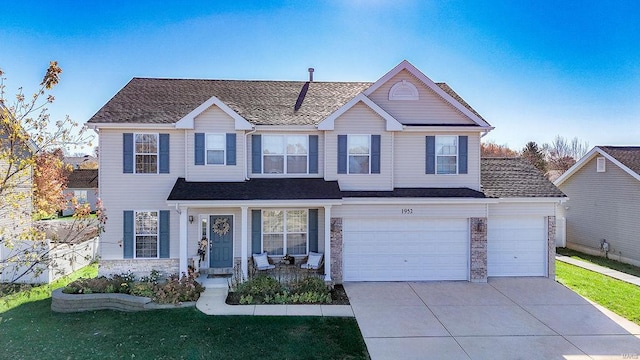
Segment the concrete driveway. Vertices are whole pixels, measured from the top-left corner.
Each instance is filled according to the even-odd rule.
[[[359,326],[373,360],[396,359],[640,359],[640,327],[601,308],[593,305],[572,291],[550,279],[540,278],[491,278],[488,283],[480,284],[465,282],[414,282],[348,283],[344,284]]]

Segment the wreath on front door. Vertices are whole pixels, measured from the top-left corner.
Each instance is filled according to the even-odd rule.
[[[220,236],[226,235],[229,231],[230,229],[230,225],[227,218],[217,218],[214,223],[213,226],[213,232]]]

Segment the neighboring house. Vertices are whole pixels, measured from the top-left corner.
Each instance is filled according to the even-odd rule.
[[[605,255],[603,247],[604,239],[608,245],[608,256],[614,259],[640,266],[640,147],[596,146],[565,173],[554,182],[570,198],[562,209],[566,220],[566,247],[597,255]]]
[[[186,272],[188,261],[197,255],[198,243],[203,236],[210,242],[201,270],[230,272],[235,266],[247,275],[252,253],[267,252],[275,262],[288,253],[299,260],[313,250],[325,253],[324,269],[326,281],[466,280],[483,282],[490,276],[554,276],[556,207],[565,196],[527,163],[515,158],[480,160],[480,139],[493,128],[445,83],[435,83],[405,60],[375,82],[274,81],[205,80],[134,78],[90,119],[87,125],[100,131],[100,197],[110,216],[100,240],[100,274],[117,273],[129,270],[142,273],[155,269],[168,272]]]
[[[77,168],[68,174],[67,181],[67,187],[64,191],[64,194],[70,197],[73,196],[78,200],[78,204],[89,204],[92,212],[96,211],[98,188],[98,169],[81,169]],[[67,208],[62,211],[63,216],[73,215],[74,211],[75,211],[71,203]]]
[[[85,155],[81,156],[65,156],[63,160],[64,164],[69,164],[74,169],[80,169],[93,168],[97,166],[98,162],[98,158],[90,155]]]

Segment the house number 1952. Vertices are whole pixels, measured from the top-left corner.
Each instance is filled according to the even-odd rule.
[[[400,210],[403,215],[408,215],[413,214],[413,209],[409,208],[404,208]]]

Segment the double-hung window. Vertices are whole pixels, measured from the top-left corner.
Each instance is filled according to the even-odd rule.
[[[88,202],[88,197],[87,190],[75,190],[73,191],[74,195],[74,198],[77,200],[78,204],[83,204]]]
[[[226,157],[225,151],[226,151],[226,134],[206,134],[206,163],[216,165],[224,165]]]
[[[348,174],[370,174],[370,161],[371,157],[370,148],[371,150],[370,141],[370,135],[348,135]]]
[[[262,140],[263,172],[266,174],[308,174],[308,136],[304,135],[264,135]]]
[[[435,144],[436,158],[436,174],[457,174],[458,152],[458,136],[436,136]]]
[[[134,235],[135,257],[138,258],[157,258],[159,252],[158,229],[159,231],[158,220],[158,211],[135,211],[135,225],[134,227],[135,231]]]
[[[307,253],[308,243],[308,210],[264,210],[262,213],[263,225],[262,223],[263,245],[263,251],[269,252],[269,255],[303,255]]]
[[[158,134],[135,134],[135,141],[134,145],[135,153],[135,173],[158,173]]]

